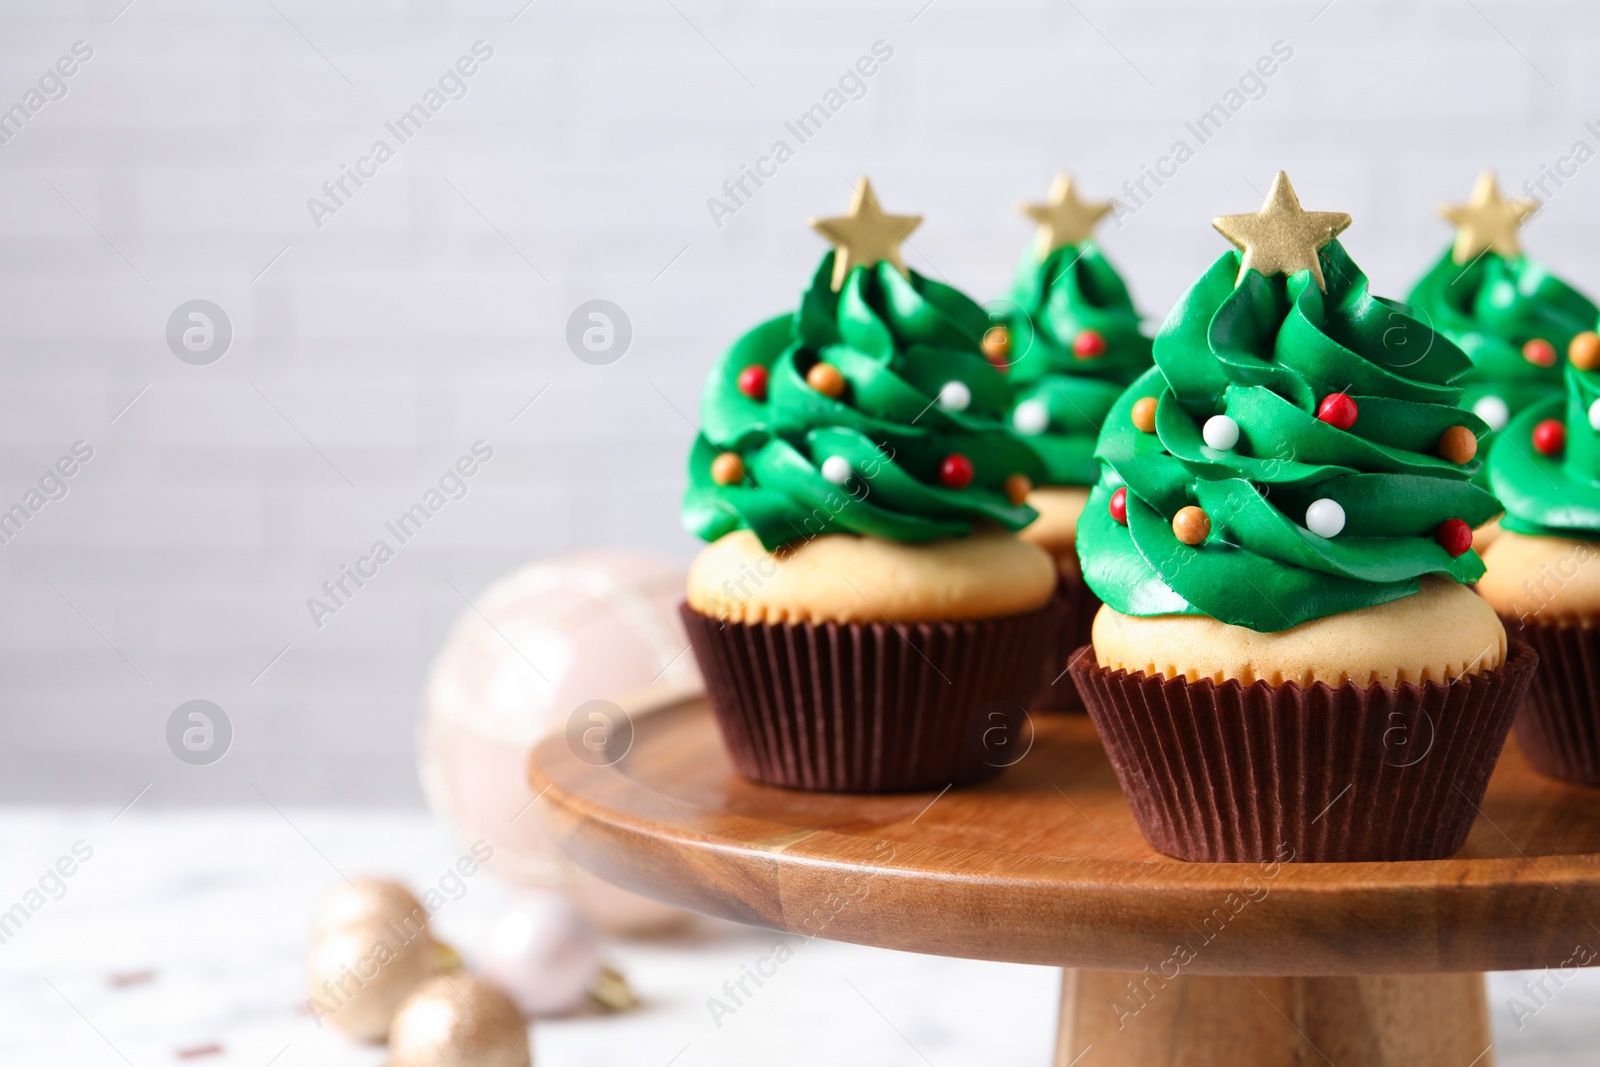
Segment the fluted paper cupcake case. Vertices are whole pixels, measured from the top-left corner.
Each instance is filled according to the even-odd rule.
[[[1514,726],[1520,747],[1531,766],[1545,774],[1592,787],[1600,787],[1600,630],[1578,625],[1501,617],[1508,632],[1532,645],[1540,659]]]
[[[833,623],[749,624],[719,620],[682,605],[681,613],[706,685],[708,699],[735,768],[747,778],[773,785],[812,791],[875,793],[939,789],[989,778],[1019,758],[1028,727],[1022,705],[1033,695],[1056,607],[1053,603],[1031,612],[979,620],[932,623]]]
[[[1093,623],[1102,602],[1079,576],[1062,574],[1059,578],[1055,596],[1057,604],[1056,628],[1048,645],[1040,690],[1029,705],[1033,710],[1084,713],[1085,707],[1075,682],[1067,670],[1070,659],[1076,650],[1091,640]]]
[[[1449,856],[1463,845],[1539,656],[1527,644],[1512,640],[1506,662],[1492,671],[1440,683],[1330,687],[1168,679],[1098,667],[1090,646],[1076,652],[1071,668],[1141,831],[1155,849],[1180,859],[1207,862],[1256,862],[1278,858],[1284,844],[1303,862],[1427,860]]]

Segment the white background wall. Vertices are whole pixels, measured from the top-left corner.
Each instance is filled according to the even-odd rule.
[[[499,0],[458,4],[363,0],[14,0],[0,6],[0,107],[10,107],[79,39],[94,55],[0,152],[0,508],[9,507],[79,439],[95,457],[0,553],[0,799],[125,799],[154,782],[147,803],[196,799],[311,801],[414,801],[412,730],[426,662],[469,596],[518,563],[580,545],[624,545],[689,556],[676,509],[700,381],[717,352],[744,327],[792,304],[824,247],[802,220],[844,208],[854,176],[870,172],[887,209],[926,214],[907,261],[984,299],[999,294],[1030,234],[1013,203],[1043,194],[1056,168],[1075,169],[1087,194],[1109,195],[1154,162],[1278,40],[1294,55],[1144,208],[1101,236],[1155,317],[1224,246],[1208,219],[1255,209],[1276,168],[1288,169],[1308,208],[1351,211],[1347,245],[1381,292],[1399,296],[1448,239],[1434,203],[1464,196],[1478,168],[1493,165],[1513,189],[1582,140],[1600,149],[1600,9],[1574,2],[1282,0],[1237,3],[923,0],[783,4],[702,0]],[[495,458],[348,606],[317,630],[304,602],[480,438]],[[305,202],[376,139],[479,39],[494,56],[337,214],[315,225]],[[1598,178],[1583,168],[1526,232],[1529,250],[1589,290],[1600,289]],[[238,733],[231,754],[211,769],[185,767],[167,752],[163,726],[177,704],[201,696],[225,707]],[[595,297],[622,305],[635,331],[627,356],[609,367],[581,363],[564,342],[568,314]],[[235,330],[227,356],[208,367],[179,362],[164,340],[169,314],[196,297],[219,303]],[[804,146],[784,129],[880,39],[894,57]],[[797,155],[720,229],[705,202],[781,137]]]

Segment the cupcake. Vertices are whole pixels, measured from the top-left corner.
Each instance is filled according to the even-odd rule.
[[[1566,395],[1538,401],[1510,421],[1489,458],[1489,483],[1506,507],[1502,536],[1485,552],[1486,573],[1477,590],[1501,617],[1509,632],[1537,649],[1541,661],[1515,725],[1522,750],[1532,765],[1548,775],[1600,787],[1600,613],[1600,400],[1600,360],[1576,351],[1566,370]]]
[[[1086,643],[1099,601],[1082,579],[1076,544],[1077,523],[1100,470],[1093,447],[1108,410],[1125,388],[1151,365],[1151,340],[1140,329],[1140,319],[1122,279],[1091,238],[1094,225],[1112,209],[1110,203],[1086,203],[1079,198],[1070,175],[1056,178],[1047,202],[1021,208],[1038,226],[1034,246],[1024,255],[1004,312],[986,339],[986,351],[1003,361],[1014,390],[1011,424],[1041,454],[1045,476],[1027,498],[1040,517],[1020,534],[1050,553],[1058,566],[1061,632],[1046,663],[1042,689],[1032,706],[1055,710],[1082,710],[1082,703],[1065,668],[1071,652]]]
[[[1093,646],[1074,655],[1072,670],[1143,833],[1157,850],[1189,861],[1264,861],[1285,850],[1304,861],[1400,860],[1444,857],[1463,843],[1536,658],[1524,645],[1510,645],[1494,612],[1465,586],[1484,570],[1471,545],[1471,528],[1500,510],[1492,495],[1474,483],[1484,422],[1457,406],[1469,359],[1450,342],[1369,292],[1366,279],[1336,240],[1350,216],[1302,210],[1285,175],[1279,173],[1261,212],[1216,219],[1214,225],[1240,249],[1223,254],[1178,302],[1155,339],[1154,366],[1114,403],[1096,449],[1104,467],[1078,527],[1085,579],[1105,603],[1093,624]],[[1152,423],[1135,412],[1151,398],[1157,403]]]
[[[683,613],[716,719],[738,771],[756,781],[802,789],[869,793],[942,787],[990,776],[1022,755],[1023,702],[1031,696],[1052,625],[1055,567],[1048,553],[1014,535],[1038,516],[1024,501],[1043,471],[1039,458],[1005,423],[1010,388],[979,347],[990,324],[986,311],[956,290],[903,268],[897,246],[921,219],[883,214],[863,178],[848,216],[812,222],[832,243],[796,311],[761,324],[734,343],[711,374],[702,399],[702,431],[691,452],[684,518],[689,529],[710,543],[692,565]]]
[[[1472,368],[1461,378],[1462,402],[1497,432],[1529,404],[1562,394],[1561,354],[1574,344],[1600,355],[1600,340],[1591,331],[1600,311],[1590,299],[1521,253],[1517,230],[1537,206],[1533,201],[1502,197],[1492,172],[1481,173],[1467,204],[1441,205],[1440,214],[1457,227],[1453,243],[1415,286],[1409,298],[1412,313],[1461,348],[1472,360]],[[1497,524],[1480,529],[1476,546],[1481,552],[1498,534]]]

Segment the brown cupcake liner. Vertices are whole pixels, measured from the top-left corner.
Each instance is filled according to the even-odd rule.
[[[768,784],[812,791],[877,793],[937,789],[989,778],[1025,755],[1032,734],[1023,705],[1037,685],[1039,663],[1052,630],[1053,603],[1028,613],[977,620],[939,623],[751,624],[718,620],[682,604],[680,611],[705,682],[708,699],[735,767],[745,777]]]
[[[1172,680],[1098,667],[1091,646],[1078,650],[1071,668],[1142,833],[1155,849],[1180,859],[1205,862],[1263,862],[1291,855],[1303,863],[1440,859],[1459,850],[1467,835],[1539,656],[1525,643],[1512,641],[1506,662],[1494,670],[1444,683],[1342,686]]]
[[[1077,649],[1091,641],[1093,622],[1102,602],[1079,576],[1060,574],[1055,595],[1057,610],[1054,633],[1048,645],[1041,688],[1029,705],[1033,710],[1082,713],[1086,710],[1076,683],[1066,668]]]
[[[1600,788],[1600,630],[1562,622],[1544,622],[1501,616],[1507,631],[1531,645],[1539,655],[1539,668],[1535,671],[1514,726],[1520,747],[1529,764],[1545,775]]]

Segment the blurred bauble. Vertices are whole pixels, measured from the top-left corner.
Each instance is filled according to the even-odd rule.
[[[328,930],[315,937],[309,954],[307,982],[311,1009],[320,1022],[324,1018],[350,1036],[369,1042],[380,1042],[389,1034],[391,1021],[403,1000],[436,974],[439,962],[436,945],[426,931],[408,933],[397,924],[366,922]]]
[[[334,883],[318,898],[313,917],[313,936],[353,925],[367,923],[379,924],[394,922],[426,929],[429,915],[418,899],[404,886],[397,882],[375,878],[358,878]]]
[[[467,974],[439,977],[418,989],[399,1007],[390,1034],[390,1067],[531,1067],[532,1061],[526,1023],[512,999],[488,981]]]
[[[584,1006],[602,970],[599,941],[592,926],[565,897],[552,892],[518,894],[499,915],[473,958],[474,970],[503,988],[529,1017],[565,1014]]]
[[[625,935],[653,933],[683,922],[685,913],[599,881],[564,859],[540,826],[527,776],[530,749],[550,731],[563,731],[577,707],[594,699],[619,700],[653,687],[691,691],[700,678],[677,612],[686,585],[686,568],[676,562],[636,553],[593,549],[529,565],[496,582],[463,612],[431,667],[424,698],[418,745],[422,784],[433,808],[447,819],[463,842],[485,841],[494,853],[484,865],[520,887],[562,890],[602,931]]]

